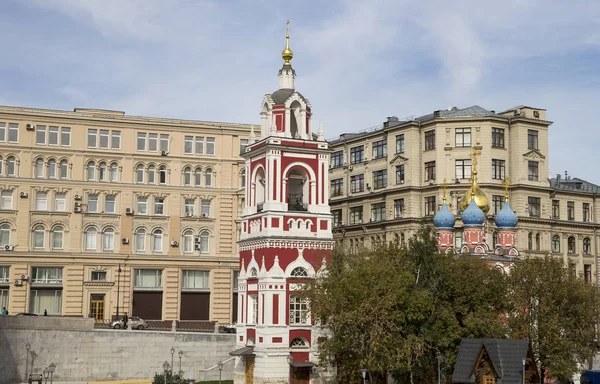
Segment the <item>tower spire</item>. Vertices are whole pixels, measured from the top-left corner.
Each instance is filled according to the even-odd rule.
[[[505,188],[505,202],[508,202],[509,200],[509,191],[510,181],[508,177],[506,177],[503,183],[503,184]]]
[[[287,20],[286,41],[286,46],[284,50],[282,52],[282,57],[284,61],[284,66],[291,66],[291,62],[290,61],[293,57],[293,53],[289,46],[289,28],[290,22],[291,21]]]
[[[445,178],[442,185],[443,197],[443,202],[445,205],[446,201],[447,187],[447,183]]]

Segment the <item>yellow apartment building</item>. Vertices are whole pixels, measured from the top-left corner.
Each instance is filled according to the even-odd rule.
[[[496,240],[494,217],[501,208],[504,196],[503,180],[510,179],[510,205],[520,219],[517,228],[517,247],[522,254],[542,256],[548,254],[571,262],[579,275],[590,281],[596,281],[598,276],[598,237],[600,213],[599,201],[600,187],[577,178],[549,174],[549,160],[548,139],[551,129],[544,109],[521,106],[499,113],[476,106],[463,109],[453,108],[418,117],[401,119],[390,117],[379,127],[361,133],[346,133],[329,143],[332,150],[330,169],[330,200],[336,241],[351,250],[379,242],[396,240],[402,243],[415,233],[423,218],[432,218],[442,203],[442,183],[448,182],[448,206],[460,217],[459,205],[470,185],[473,146],[482,151],[478,163],[478,183],[485,194],[488,217],[486,225],[487,243],[493,250]],[[456,244],[458,249],[462,241],[461,221],[457,219]]]
[[[0,106],[0,306],[5,306],[11,314],[27,312],[72,316],[93,316],[99,319],[109,319],[113,315],[126,313],[146,319],[178,320],[208,320],[228,323],[235,320],[238,258],[236,221],[241,211],[245,179],[243,161],[239,154],[247,143],[251,126],[239,124],[128,116],[124,112],[76,108],[73,112]]]

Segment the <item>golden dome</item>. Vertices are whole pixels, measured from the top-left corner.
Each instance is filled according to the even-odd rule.
[[[291,49],[289,47],[289,19],[287,22],[286,45],[285,49],[282,52],[282,57],[284,61],[284,65],[291,65],[290,61],[293,57],[293,53]]]
[[[462,197],[459,206],[460,211],[463,212],[467,208],[470,203],[473,198],[478,206],[486,215],[490,209],[489,203],[487,198],[483,192],[479,187],[477,183],[477,157],[480,153],[476,147],[473,152],[470,156],[472,159],[472,177],[471,186],[465,193]]]

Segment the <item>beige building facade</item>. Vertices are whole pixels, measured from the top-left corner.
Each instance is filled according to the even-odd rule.
[[[381,127],[360,133],[346,133],[330,143],[332,150],[330,169],[330,203],[333,216],[336,241],[351,250],[385,241],[405,242],[419,227],[424,218],[429,221],[441,206],[443,196],[441,186],[445,180],[448,185],[448,204],[451,211],[460,217],[459,206],[470,183],[473,161],[471,155],[475,146],[482,153],[477,160],[478,182],[487,200],[486,242],[493,249],[496,241],[495,214],[500,211],[505,193],[503,183],[507,178],[510,183],[510,205],[519,218],[516,246],[522,254],[540,256],[548,254],[571,262],[577,273],[589,281],[595,281],[598,273],[598,238],[600,211],[598,204],[599,187],[580,179],[550,175],[548,141],[551,128],[544,109],[521,106],[499,113],[476,106],[463,109],[454,108],[403,121],[391,116]],[[456,235],[457,250],[462,242],[462,224],[458,219]]]
[[[106,320],[119,313],[159,320],[208,320],[228,323],[235,320],[237,306],[235,289],[239,262],[237,244],[237,219],[241,211],[245,178],[240,151],[246,146],[250,125],[126,116],[124,112],[75,108],[74,112],[0,106],[0,246],[0,306],[5,306],[11,314],[27,312],[72,316],[91,316]]]

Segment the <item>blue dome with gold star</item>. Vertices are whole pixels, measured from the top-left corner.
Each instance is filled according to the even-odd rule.
[[[483,211],[479,207],[474,199],[472,199],[469,204],[467,208],[462,212],[462,221],[465,226],[482,226],[485,221],[485,215]]]
[[[512,211],[507,200],[503,205],[502,209],[496,216],[496,226],[499,228],[515,228],[518,223],[518,218],[516,214]]]
[[[440,209],[436,214],[433,219],[434,224],[436,228],[445,229],[453,229],[456,219],[449,209],[446,203],[443,203]]]

